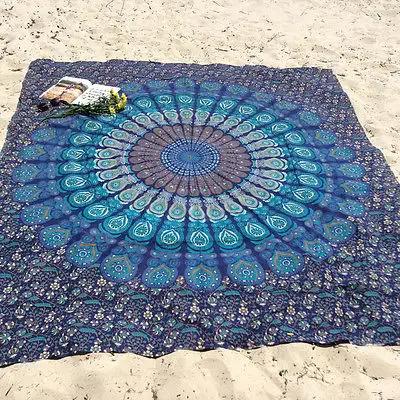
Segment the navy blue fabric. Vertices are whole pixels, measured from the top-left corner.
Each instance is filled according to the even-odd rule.
[[[399,185],[380,152],[369,143],[356,117],[349,100],[331,71],[314,68],[274,69],[261,66],[195,65],[123,61],[60,63],[47,60],[33,61],[27,74],[16,113],[11,122],[0,162],[0,365],[91,352],[132,352],[154,358],[178,349],[251,348],[288,342],[378,344],[397,344],[400,334],[400,256]],[[118,86],[128,95],[128,105],[121,114],[95,117],[78,116],[45,121],[35,105],[41,92],[65,75],[87,78],[93,82]]]

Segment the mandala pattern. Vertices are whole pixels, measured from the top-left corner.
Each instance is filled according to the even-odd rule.
[[[370,146],[347,97],[330,71],[309,68],[282,70],[261,67],[203,66],[114,61],[103,63],[56,63],[42,59],[31,65],[0,161],[0,365],[87,352],[131,352],[154,357],[179,349],[247,348],[289,342],[335,343],[340,342],[394,344],[400,339],[400,229],[399,206],[400,187],[379,151]],[[130,100],[125,110],[117,115],[96,117],[79,116],[43,122],[33,103],[43,89],[63,75],[79,76],[114,86],[121,86]]]
[[[116,282],[127,282],[140,275],[145,285],[156,288],[171,286],[178,275],[184,275],[188,284],[194,289],[213,290],[221,284],[221,278],[226,274],[237,284],[252,285],[264,282],[264,270],[269,267],[277,276],[294,274],[302,270],[305,256],[320,262],[333,255],[337,246],[351,238],[357,229],[348,217],[361,217],[366,210],[361,201],[369,192],[369,185],[360,181],[364,174],[364,168],[354,161],[354,150],[338,143],[335,133],[320,128],[321,117],[287,101],[276,101],[272,96],[239,86],[225,86],[212,82],[197,83],[187,78],[182,78],[169,82],[151,81],[144,85],[127,84],[124,88],[131,100],[123,114],[94,118],[76,117],[55,122],[32,133],[33,143],[20,150],[20,158],[25,161],[13,170],[13,180],[23,185],[14,191],[14,200],[28,204],[21,210],[21,219],[25,225],[41,225],[40,240],[45,248],[66,248],[67,259],[78,267],[87,268],[96,265],[106,279]]]

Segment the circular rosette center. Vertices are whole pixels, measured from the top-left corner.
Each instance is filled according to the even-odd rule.
[[[231,189],[249,175],[252,164],[250,155],[244,146],[237,139],[217,129],[207,126],[174,125],[154,129],[148,132],[138,141],[129,154],[129,160],[131,167],[138,177],[148,185],[158,189],[164,189],[170,193],[192,196],[204,196],[217,195]]]
[[[220,155],[217,149],[213,146],[205,142],[198,142],[187,139],[182,139],[168,145],[161,153],[161,161],[169,170],[179,175],[187,176],[192,175],[205,175],[215,170],[220,161]]]

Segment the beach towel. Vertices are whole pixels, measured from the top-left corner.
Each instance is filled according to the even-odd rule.
[[[347,97],[331,70],[312,68],[274,69],[260,66],[197,65],[123,61],[65,63],[39,59],[31,64],[24,82],[16,114],[12,117],[0,162],[0,365],[93,352],[131,352],[154,358],[179,349],[249,348],[290,342],[376,344],[395,344],[400,338],[400,292],[399,187],[381,152],[370,144]],[[126,108],[120,113],[95,116],[80,115],[46,120],[36,106],[39,94],[66,75],[89,79],[100,84],[120,87],[129,99]]]

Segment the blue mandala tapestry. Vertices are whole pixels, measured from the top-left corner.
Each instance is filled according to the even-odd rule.
[[[331,71],[313,68],[273,69],[260,66],[192,65],[120,61],[64,63],[41,60],[32,63],[24,83],[17,113],[12,119],[0,162],[0,365],[87,352],[130,352],[155,357],[180,349],[246,348],[290,342],[377,344],[398,343],[400,336],[400,293],[399,186],[379,150],[370,145],[343,90]],[[40,93],[65,75],[82,77],[98,83],[120,86],[129,98],[127,108],[117,115],[79,116],[44,121],[35,104]]]

